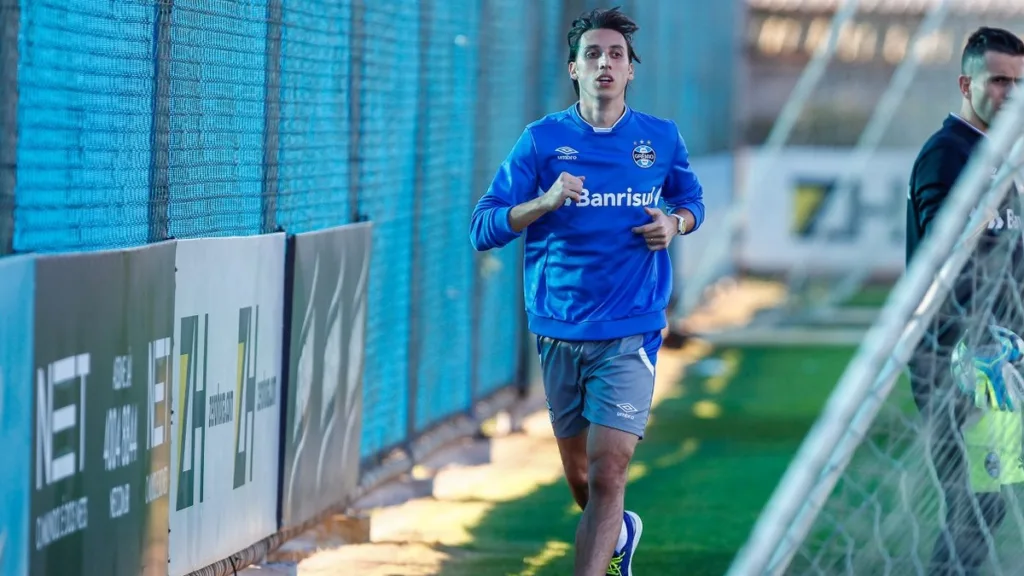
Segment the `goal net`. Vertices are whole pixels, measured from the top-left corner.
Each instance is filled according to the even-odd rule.
[[[1012,334],[1024,334],[1024,305],[1022,301],[1020,197],[1015,188],[1024,162],[1024,97],[1006,105],[937,216],[934,227],[894,289],[766,507],[729,572],[730,576],[773,574],[929,574],[1020,574],[1024,563],[1024,407],[1019,340]],[[1010,397],[1015,410],[999,410],[998,400]]]

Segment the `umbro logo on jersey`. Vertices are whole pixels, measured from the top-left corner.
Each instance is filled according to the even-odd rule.
[[[579,152],[571,147],[567,146],[563,146],[556,149],[555,151],[559,153],[558,160],[576,160]]]

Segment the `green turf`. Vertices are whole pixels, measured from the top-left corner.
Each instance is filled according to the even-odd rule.
[[[892,289],[892,285],[884,284],[870,284],[865,286],[859,291],[840,305],[843,307],[875,307],[879,308],[883,307]]]
[[[643,516],[645,532],[633,566],[636,574],[686,574],[692,576],[722,575],[745,540],[759,513],[853,353],[853,348],[832,347],[806,348],[735,348],[720,350],[712,357],[731,359],[735,368],[725,387],[715,394],[705,389],[708,380],[692,370],[684,380],[682,397],[668,398],[657,407],[646,439],[639,446],[633,463],[646,469],[647,474],[631,482],[627,490],[627,507]],[[441,574],[458,575],[563,575],[572,573],[572,548],[554,559],[532,567],[523,560],[540,555],[549,541],[559,543],[563,552],[572,541],[579,515],[569,511],[570,495],[563,481],[542,487],[525,498],[495,507],[472,532],[473,542],[455,553]],[[706,406],[709,401],[722,409],[716,418],[700,419],[694,416],[695,405]]]

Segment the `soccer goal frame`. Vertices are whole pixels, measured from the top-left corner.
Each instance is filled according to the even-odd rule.
[[[1024,148],[1019,137],[1024,129],[1024,97],[1011,100],[994,122],[988,137],[979,145],[936,218],[933,231],[925,238],[904,275],[899,279],[880,314],[851,360],[757,521],[749,538],[735,559],[726,576],[778,575],[785,571],[816,518],[923,335],[926,327],[949,293],[954,282],[977,245],[980,235],[1009,191],[1008,183],[1024,166]]]
[[[826,202],[837,203],[849,197],[853,192],[856,180],[868,170],[883,141],[886,134],[913,82],[922,63],[921,47],[924,41],[938,31],[947,21],[952,9],[952,0],[936,0],[931,6],[908,42],[906,55],[897,66],[889,82],[851,151],[850,161],[845,164],[835,183],[836,190]],[[838,303],[856,294],[870,276],[870,268],[865,264],[851,268],[829,289],[827,295],[820,301],[813,301],[806,303],[812,308],[809,312],[820,317],[836,316]],[[787,275],[789,292],[793,295],[809,275],[801,262]],[[893,213],[892,218],[903,218],[901,213]],[[846,25],[840,20],[839,27]]]

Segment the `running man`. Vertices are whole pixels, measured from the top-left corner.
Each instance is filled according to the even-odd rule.
[[[625,104],[625,93],[640,60],[631,46],[637,24],[617,9],[588,11],[574,21],[568,34],[568,73],[580,100],[569,108],[549,115],[528,125],[474,210],[471,223],[471,243],[479,252],[502,247],[525,234],[525,298],[529,327],[536,336],[551,421],[570,490],[583,512],[576,534],[575,575],[591,576],[604,574],[631,575],[631,563],[643,529],[639,515],[623,509],[628,466],[648,421],[655,378],[655,367],[673,284],[669,246],[674,237],[694,232],[704,220],[703,190],[689,164],[687,148],[674,122],[634,111]],[[658,208],[663,199],[669,211]]]

